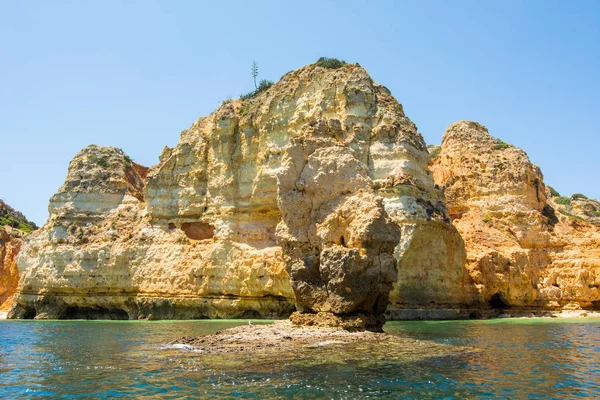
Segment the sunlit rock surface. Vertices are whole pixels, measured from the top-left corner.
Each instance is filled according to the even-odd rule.
[[[431,166],[436,183],[444,190],[447,207],[455,225],[465,241],[467,250],[467,268],[476,287],[481,305],[502,309],[593,309],[600,307],[600,227],[596,218],[597,202],[589,199],[574,199],[568,207],[555,202],[556,198],[550,200],[540,169],[531,162],[524,151],[491,136],[485,127],[474,122],[460,121],[449,126],[444,135],[440,153]]]
[[[490,136],[482,125],[462,121],[449,126],[440,148],[432,147],[433,160],[418,130],[386,88],[372,81],[364,69],[351,63],[332,70],[313,64],[285,74],[280,81],[251,99],[229,100],[182,132],[178,146],[162,150],[158,164],[148,169],[133,162],[121,150],[110,147],[88,146],[71,161],[65,183],[50,200],[50,216],[44,227],[28,236],[17,259],[21,279],[10,318],[69,318],[162,319],[252,317],[284,317],[299,309],[293,320],[308,324],[342,320],[331,317],[348,316],[347,325],[381,326],[383,313],[393,319],[476,317],[515,310],[591,309],[600,307],[598,204],[591,199],[575,198],[568,207],[548,198],[540,170],[530,162],[525,153]]]
[[[5,318],[12,305],[13,296],[17,288],[19,277],[19,272],[16,262],[16,258],[23,242],[23,237],[33,230],[38,228],[33,222],[27,220],[23,214],[8,205],[2,200],[0,200],[0,318]]]
[[[183,133],[177,147],[163,149],[159,164],[147,170],[116,149],[91,146],[81,151],[70,164],[67,179],[49,204],[50,216],[45,226],[28,240],[18,260],[23,277],[12,317],[33,318],[174,318],[286,316],[296,309],[295,293],[300,308],[310,311],[367,312],[381,313],[386,308],[389,288],[392,312],[398,305],[465,302],[472,301],[461,286],[468,275],[464,266],[464,246],[446,213],[441,192],[435,189],[427,164],[430,159],[421,136],[387,89],[373,82],[363,68],[349,64],[337,69],[325,69],[314,64],[289,73],[269,89],[250,100],[225,101],[211,116],[201,118]],[[352,264],[355,272],[338,273]],[[306,287],[318,289],[307,295]],[[365,270],[364,279],[355,280]],[[432,279],[421,281],[425,273]]]

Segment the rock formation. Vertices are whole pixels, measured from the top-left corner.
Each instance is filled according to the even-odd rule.
[[[358,160],[356,151],[344,145],[340,138],[341,128],[337,120],[330,120],[328,125],[323,121],[310,124],[299,138],[292,139],[291,144],[286,150],[278,177],[278,204],[283,216],[277,230],[278,241],[281,246],[295,295],[297,308],[305,313],[325,312],[343,316],[359,314],[367,315],[363,325],[378,330],[385,321],[382,317],[387,307],[389,292],[397,278],[396,263],[392,253],[400,238],[399,230],[387,215],[381,198],[375,194],[365,166]],[[306,316],[293,316],[292,321],[307,325]]]
[[[44,227],[29,238],[17,261],[24,274],[12,317],[24,318],[179,318],[273,316],[289,315],[297,306],[304,311],[371,315],[375,325],[386,306],[390,287],[391,313],[400,304],[418,304],[428,292],[427,302],[453,303],[472,300],[463,287],[468,275],[464,265],[464,245],[446,212],[441,191],[435,189],[427,164],[430,159],[421,136],[387,89],[373,82],[361,66],[348,64],[332,69],[313,64],[285,75],[280,81],[251,99],[225,101],[212,115],[200,119],[184,132],[175,149],[164,148],[158,164],[147,171],[115,148],[87,147],[72,160],[65,183],[50,201],[50,217]]]
[[[19,277],[17,265],[15,260],[22,243],[21,235],[14,230],[6,227],[0,227],[0,312],[6,312],[12,305],[12,298],[15,292],[18,283]]]
[[[251,246],[229,240],[215,240],[210,229],[202,229],[204,222],[169,222],[162,224],[153,221],[144,198],[148,169],[133,162],[118,149],[91,145],[83,150],[71,161],[66,181],[49,203],[50,216],[44,227],[30,236],[27,244],[19,256],[19,265],[24,274],[12,316],[20,318],[95,318],[116,319],[139,318],[192,318],[257,316],[254,311],[266,316],[276,316],[292,311],[292,304],[284,299],[292,296],[279,249],[261,243]]]
[[[148,169],[131,161],[119,148],[87,146],[71,161],[65,183],[50,200],[50,216],[44,227],[28,236],[17,259],[21,279],[10,318],[170,318],[283,317],[298,309],[290,320],[298,324],[380,329],[384,311],[389,319],[474,317],[507,307],[528,309],[598,308],[600,244],[598,225],[598,203],[579,196],[563,206],[548,197],[541,173],[522,151],[491,137],[482,126],[469,121],[450,125],[440,147],[430,147],[434,162],[419,132],[387,89],[374,82],[360,65],[319,62],[285,74],[280,81],[237,100],[229,100],[182,132],[177,147],[163,149],[158,164]]]
[[[18,284],[19,279],[19,275],[16,261],[16,257],[22,244],[22,239],[25,234],[37,228],[34,223],[29,221],[19,212],[15,210],[0,200],[0,314],[6,313],[12,305],[12,299]]]
[[[435,181],[444,191],[449,212],[466,245],[468,271],[477,289],[480,304],[499,309],[518,309],[537,310],[597,308],[600,304],[600,227],[594,213],[597,202],[587,199],[573,200],[572,210],[579,215],[571,214],[553,200],[549,200],[540,169],[530,162],[524,151],[492,137],[484,127],[474,122],[460,121],[449,126],[444,135],[440,153],[431,166]]]

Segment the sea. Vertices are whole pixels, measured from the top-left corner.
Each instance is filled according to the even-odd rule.
[[[300,348],[274,357],[270,354],[207,355],[187,346],[167,344],[181,336],[205,335],[242,324],[248,324],[247,320],[146,321],[0,321],[0,399],[77,399],[81,398],[216,399],[252,398],[259,399],[478,399],[545,399],[600,398],[600,319],[540,319],[497,319],[489,320],[388,322],[384,328],[386,333],[408,338],[421,344],[417,349],[372,352],[367,345],[364,349],[323,346]],[[253,320],[254,325],[270,322]]]

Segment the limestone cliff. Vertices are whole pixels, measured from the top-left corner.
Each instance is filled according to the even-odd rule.
[[[50,216],[43,228],[27,236],[16,261],[21,275],[10,318],[203,318],[287,316],[297,309],[306,313],[293,317],[291,322],[381,328],[384,313],[389,318],[467,318],[500,313],[504,308],[533,311],[600,307],[600,203],[580,195],[564,199],[545,187],[540,169],[529,161],[526,153],[491,136],[482,125],[461,121],[448,127],[441,146],[427,148],[416,128],[386,88],[374,82],[360,65],[317,63],[285,74],[279,82],[236,100],[229,100],[182,132],[177,147],[163,149],[157,165],[147,168],[135,163],[118,148],[93,146],[83,149],[70,163],[65,183],[50,200]]]
[[[540,169],[530,162],[525,152],[489,135],[486,128],[474,122],[460,121],[449,126],[444,135],[440,152],[431,165],[435,181],[444,191],[448,210],[456,227],[466,243],[468,271],[477,289],[480,304],[494,308],[539,309],[593,309],[600,307],[600,228],[597,217],[598,205],[596,201],[583,198],[570,200],[556,197],[549,199],[550,190],[546,189]],[[556,199],[569,205],[556,203]]]
[[[34,223],[29,221],[20,213],[0,200],[0,314],[3,314],[9,310],[12,305],[12,299],[18,284],[19,276],[18,270],[16,262],[16,258],[21,246],[23,236],[37,228]]]
[[[378,315],[385,310],[389,290],[391,317],[407,308],[474,303],[476,291],[470,287],[463,242],[447,214],[441,190],[436,189],[427,165],[430,159],[423,139],[386,87],[376,84],[360,66],[349,64],[330,69],[316,63],[286,74],[273,87],[245,99],[225,101],[213,114],[199,119],[183,133],[176,148],[164,148],[158,164],[147,170],[116,149],[91,146],[81,151],[71,162],[65,183],[49,203],[50,217],[43,228],[29,237],[17,261],[23,275],[12,318],[191,318],[259,316],[270,317],[290,314],[298,306],[309,311],[370,312]],[[364,279],[357,281],[358,273],[365,272]]]

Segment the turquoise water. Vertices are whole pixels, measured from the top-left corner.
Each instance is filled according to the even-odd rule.
[[[385,325],[385,332],[415,338],[429,344],[436,343],[451,351],[446,354],[424,352],[413,357],[388,357],[366,358],[341,350],[308,349],[271,359],[267,357],[238,355],[218,358],[164,346],[166,342],[182,336],[207,334],[247,322],[243,321],[122,322],[54,321],[0,321],[0,398],[238,398],[541,398],[591,398],[600,396],[600,320],[524,320],[505,320],[436,322],[392,322]]]

